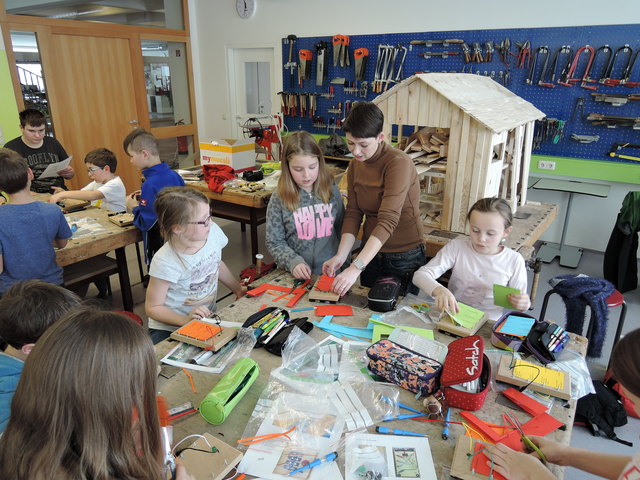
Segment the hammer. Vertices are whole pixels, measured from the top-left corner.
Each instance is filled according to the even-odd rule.
[[[298,37],[290,33],[287,38],[289,46],[288,61],[284,67],[290,69],[290,86],[294,88],[294,80],[293,69],[298,65],[294,62],[292,62],[293,47]]]

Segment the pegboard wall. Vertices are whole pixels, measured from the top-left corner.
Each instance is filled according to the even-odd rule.
[[[625,68],[638,57],[640,42],[638,24],[599,26],[432,32],[350,36],[348,49],[350,66],[333,65],[333,37],[301,37],[292,42],[287,38],[283,38],[283,102],[293,96],[307,103],[303,116],[299,103],[295,111],[284,106],[285,122],[290,130],[305,130],[317,134],[341,133],[339,125],[349,104],[359,100],[373,100],[378,94],[372,88],[380,45],[401,46],[407,49],[401,79],[422,72],[462,72],[491,76],[516,94],[532,103],[550,118],[559,119],[564,126],[561,136],[552,128],[536,128],[537,136],[534,142],[534,154],[636,163],[632,160],[609,156],[609,152],[616,141],[640,145],[640,61],[635,62],[626,85],[606,85],[598,82],[618,50],[609,79],[624,78]],[[588,50],[584,50],[579,57],[573,77],[578,79],[569,87],[558,84],[562,71],[569,62],[569,54],[564,53],[559,56],[555,72],[554,88],[538,85],[545,58],[544,53],[537,53],[540,46],[548,47],[548,70],[543,83],[550,83],[552,63],[559,49],[564,46],[571,47],[571,59],[587,44],[596,52],[590,76],[594,81],[585,84],[598,90],[581,88],[582,80],[589,58]],[[316,85],[317,54],[316,47],[321,42],[327,42],[327,75],[320,87]],[[354,51],[365,47],[369,52],[364,78],[368,87],[365,94],[362,81],[356,82]],[[297,53],[302,49],[310,50],[313,54],[309,79],[298,83],[298,71],[301,61]],[[629,118],[624,127],[614,119],[607,124],[595,125],[587,117],[591,114]],[[520,69],[519,45],[529,41],[531,55]],[[472,59],[467,63],[460,43],[441,43],[447,39],[462,40],[469,46]],[[506,65],[498,49],[506,38],[511,43]],[[590,143],[581,143],[571,138],[572,134],[600,138]],[[640,158],[640,149],[626,149],[618,153]],[[527,83],[534,58],[536,62],[532,84]],[[299,67],[288,68],[290,45],[292,49],[292,59]],[[493,42],[494,50],[488,59],[486,42]],[[474,43],[481,47],[475,59],[483,62],[474,61]],[[611,46],[611,58],[600,47]],[[315,112],[310,111],[311,96],[316,104]],[[345,83],[330,83],[344,77]],[[452,54],[427,56],[431,53],[441,54],[447,52]],[[403,130],[403,135],[411,134],[411,130]],[[398,58],[394,77],[400,63]],[[387,87],[391,88],[396,83],[390,82]],[[424,43],[438,41],[430,45]]]

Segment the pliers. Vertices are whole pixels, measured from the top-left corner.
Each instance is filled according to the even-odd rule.
[[[519,52],[517,56],[517,62],[516,64],[518,68],[524,68],[529,65],[531,58],[531,45],[529,40],[522,43],[517,41],[516,43],[519,49]]]

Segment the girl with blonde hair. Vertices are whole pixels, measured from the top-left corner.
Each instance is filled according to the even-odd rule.
[[[271,196],[267,210],[266,245],[271,255],[279,266],[291,272],[295,278],[310,279],[312,274],[322,274],[322,264],[336,253],[339,243],[344,207],[340,193],[325,163],[322,151],[312,136],[305,131],[299,131],[286,136],[281,155],[281,174],[276,192]]]
[[[113,480],[134,479],[165,480],[162,447],[156,397],[156,358],[152,343],[142,328],[130,319],[116,313],[81,308],[71,311],[47,330],[30,353],[13,400],[10,421],[0,441],[0,478],[16,480],[41,480],[53,478],[63,480]],[[179,465],[176,478],[182,480],[193,478]]]

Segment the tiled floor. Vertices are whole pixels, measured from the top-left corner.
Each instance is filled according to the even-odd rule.
[[[592,436],[585,428],[575,426],[571,444],[578,447],[606,452],[631,455],[637,451],[639,446],[640,420],[631,418],[626,426],[617,428],[616,432],[619,437],[635,443],[635,447],[627,447],[611,440]],[[536,302],[531,313],[536,317],[540,312],[540,308],[545,292],[549,290],[548,281],[553,276],[571,273],[583,273],[596,277],[602,277],[603,254],[598,252],[585,251],[578,269],[570,269],[559,266],[557,259],[549,264],[543,264]],[[233,273],[238,274],[244,268],[252,263],[249,232],[241,233],[239,223],[215,219],[230,240],[223,252],[223,259]],[[605,371],[619,314],[619,307],[611,311],[603,358],[588,362],[593,378],[601,378]],[[140,281],[135,252],[131,245],[127,250],[136,313],[144,317],[144,299],[145,291]],[[640,289],[624,294],[628,309],[623,334],[640,326]],[[565,311],[561,299],[557,296],[552,296],[547,310],[546,318],[564,324]],[[588,480],[598,478],[568,467],[565,476],[566,480]],[[115,275],[112,279],[114,290],[112,301],[115,308],[121,308],[120,292]],[[264,224],[259,229],[260,251],[264,253],[266,262],[272,261],[264,246]],[[219,299],[224,297],[230,292],[220,284]],[[219,302],[218,308],[230,303],[234,298],[228,297]],[[89,295],[98,293],[92,285]],[[529,271],[529,282],[531,285],[532,275]]]

